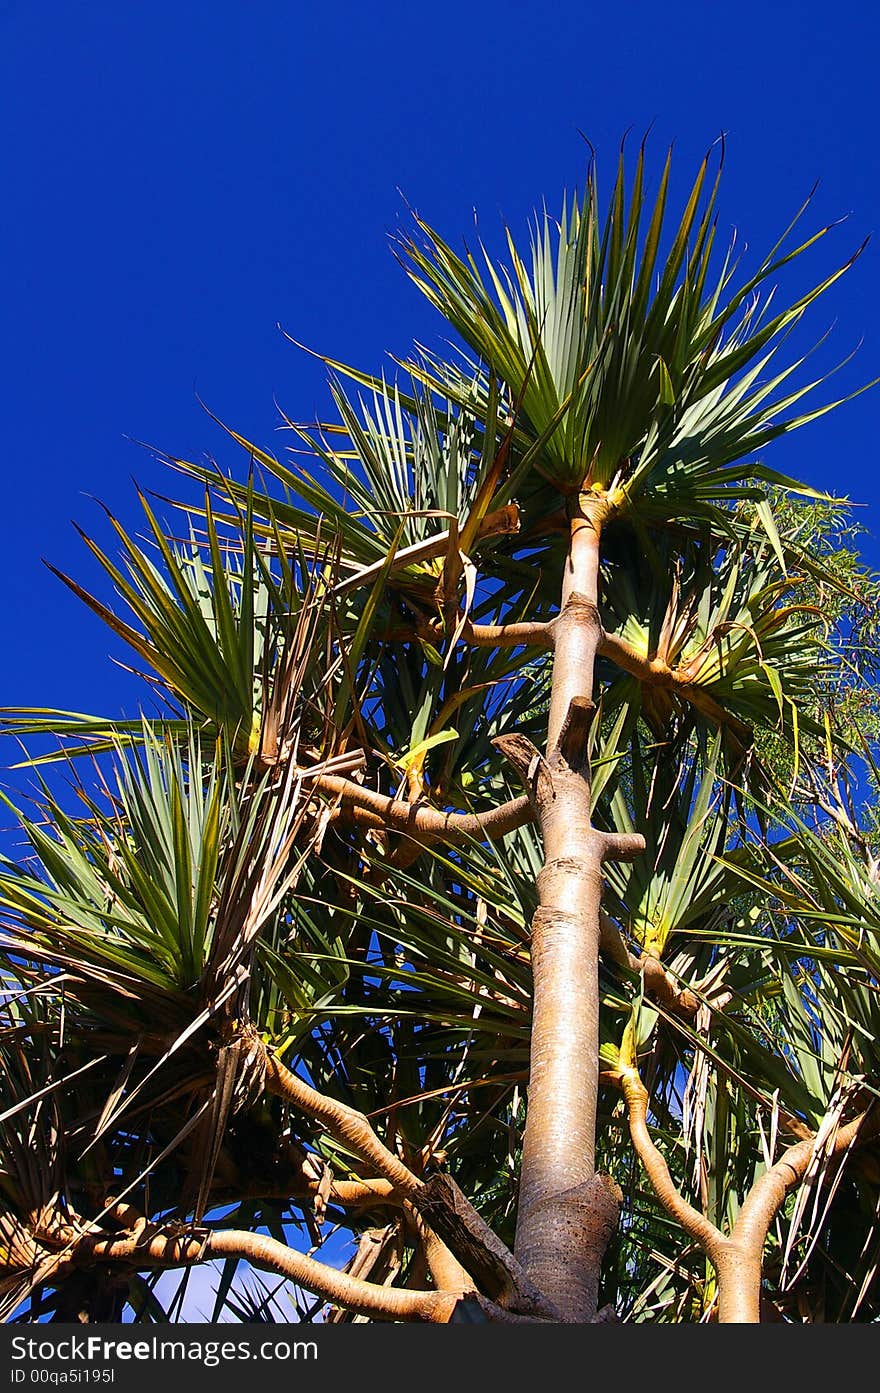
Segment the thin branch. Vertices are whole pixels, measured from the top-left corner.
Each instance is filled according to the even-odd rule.
[[[341,808],[351,813],[353,821],[361,821],[356,810],[372,815],[368,825],[448,842],[473,838],[494,840],[531,821],[534,815],[530,799],[524,796],[478,814],[442,811],[384,795],[345,778],[333,776],[322,776],[314,780],[314,785],[320,792],[339,798]]]
[[[476,624],[465,618],[457,635],[458,641],[479,648],[498,648],[531,647],[549,648],[553,645],[552,622],[532,621],[497,625],[491,624]],[[438,643],[449,637],[447,629],[439,623],[429,621],[418,626],[417,635]]]
[[[266,1235],[232,1230],[209,1234],[205,1252],[206,1257],[243,1257],[255,1267],[269,1270],[284,1276],[327,1300],[357,1313],[382,1319],[439,1323],[448,1323],[461,1295],[470,1294],[472,1290],[470,1282],[462,1291],[413,1291],[365,1282],[298,1253]]]
[[[396,551],[390,573],[391,577],[414,564],[446,556],[453,536],[451,528]],[[486,515],[479,524],[475,542],[502,535],[517,534],[520,525],[519,510],[514,504],[508,504]],[[331,593],[338,597],[356,589],[373,583],[386,564],[386,557],[372,564],[360,568],[352,575],[337,583]]]
[[[320,1179],[308,1177],[303,1173],[288,1179],[254,1180],[243,1186],[226,1187],[212,1194],[212,1203],[230,1203],[239,1199],[305,1201],[319,1197],[322,1193]],[[347,1209],[399,1208],[403,1202],[400,1192],[386,1179],[369,1179],[353,1181],[332,1180],[326,1194],[326,1203]]]
[[[788,1147],[776,1163],[757,1180],[743,1203],[731,1234],[731,1241],[745,1250],[760,1254],[770,1226],[789,1190],[803,1179],[815,1153],[815,1136]],[[828,1160],[838,1156],[858,1140],[863,1142],[870,1138],[860,1134],[867,1115],[866,1111],[838,1129],[827,1154]],[[880,1113],[875,1113],[871,1135],[880,1130]]]
[[[600,909],[599,921],[600,929],[600,952],[608,959],[627,969],[643,975],[645,988],[647,994],[673,1014],[688,1018],[694,1017],[699,1007],[699,998],[688,988],[680,986],[658,958],[644,954],[638,955],[630,952],[620,930],[605,910]]]
[[[318,1092],[291,1072],[275,1057],[267,1052],[265,1085],[268,1091],[288,1101],[322,1125],[329,1134],[348,1147],[377,1170],[401,1194],[414,1199],[421,1192],[423,1184],[380,1140],[364,1115],[345,1105]]]
[[[634,1147],[654,1191],[664,1208],[701,1247],[715,1265],[728,1242],[723,1233],[683,1197],[673,1181],[666,1162],[650,1135],[647,1125],[648,1094],[635,1068],[629,1067],[621,1070],[616,1079],[626,1101],[630,1131]]]
[[[650,997],[672,1014],[689,1019],[696,1017],[700,1004],[700,999],[689,988],[680,986],[658,957],[644,954],[632,957],[631,967],[643,976],[646,991]]]

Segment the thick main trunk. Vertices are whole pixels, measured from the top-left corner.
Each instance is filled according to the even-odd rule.
[[[535,781],[535,798],[544,846],[545,863],[538,879],[539,905],[532,926],[534,997],[527,1121],[524,1140],[515,1252],[530,1278],[570,1321],[586,1321],[595,1316],[600,1265],[617,1217],[617,1200],[612,1186],[594,1171],[598,1069],[598,972],[599,912],[606,839],[592,828],[589,766],[585,751],[586,724],[578,725],[578,749],[575,744],[573,713],[587,710],[592,697],[594,661],[602,632],[598,609],[599,544],[604,502],[586,499],[573,517],[560,614],[553,624],[554,658],[545,773]]]

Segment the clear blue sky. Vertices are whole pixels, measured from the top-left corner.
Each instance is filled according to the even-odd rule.
[[[583,179],[586,132],[608,173],[626,127],[638,138],[651,122],[655,174],[666,143],[676,141],[679,189],[719,131],[728,136],[721,219],[763,254],[818,177],[813,223],[851,215],[815,260],[816,273],[853,249],[880,221],[876,123],[878,20],[873,6],[680,0],[671,4],[449,0],[438,6],[262,0],[0,0],[0,96],[3,132],[0,261],[3,271],[4,586],[0,643],[0,702],[132,713],[138,688],[107,660],[111,636],[39,564],[42,555],[92,585],[97,571],[72,530],[72,517],[108,540],[93,494],[133,525],[132,474],[147,487],[168,490],[169,481],[129,435],[179,454],[233,456],[194,395],[251,439],[280,450],[274,399],[296,420],[327,410],[320,368],[281,337],[278,321],[299,340],[367,368],[438,332],[432,313],[393,262],[387,236],[406,215],[399,191],[451,241],[472,232],[475,208],[483,231],[493,239],[502,216],[521,231],[532,208]],[[866,503],[865,521],[880,537],[880,495],[874,445],[880,398],[877,390],[775,449],[779,466]],[[832,345],[818,355],[824,367],[865,341],[835,383],[840,392],[880,373],[880,238],[812,321],[816,336],[836,319]],[[880,546],[871,540],[867,554],[880,566]]]

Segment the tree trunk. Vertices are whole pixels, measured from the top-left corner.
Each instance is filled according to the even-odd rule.
[[[761,1292],[763,1247],[759,1246],[756,1251],[736,1245],[728,1241],[714,1259],[718,1280],[718,1323],[761,1323]]]
[[[602,498],[585,495],[574,510],[559,615],[553,623],[554,658],[546,758],[533,773],[533,793],[544,845],[544,864],[538,879],[539,905],[531,928],[534,999],[527,1115],[521,1172],[515,1254],[532,1280],[569,1321],[589,1321],[596,1315],[600,1265],[619,1210],[614,1186],[594,1170],[598,1071],[598,957],[602,862],[609,853],[608,838],[592,828],[590,773],[585,745],[592,705],[594,663],[602,632],[598,607],[599,545],[606,504]]]

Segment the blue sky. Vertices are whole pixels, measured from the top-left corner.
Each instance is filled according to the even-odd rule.
[[[92,494],[134,526],[132,479],[166,493],[174,484],[127,435],[176,453],[240,463],[195,397],[256,442],[281,450],[275,400],[296,420],[325,414],[328,400],[319,364],[289,344],[276,325],[317,349],[372,370],[416,339],[435,341],[439,325],[389,253],[388,235],[407,220],[405,199],[452,241],[473,233],[476,209],[482,234],[496,239],[502,216],[521,233],[531,209],[583,180],[587,133],[609,174],[625,128],[637,138],[650,124],[655,177],[666,144],[675,140],[679,192],[710,143],[724,130],[728,154],[721,198],[722,234],[736,226],[757,256],[769,247],[818,177],[821,181],[808,224],[850,215],[813,259],[817,276],[877,229],[880,202],[875,130],[877,17],[869,5],[697,3],[603,5],[450,0],[441,6],[212,0],[0,0],[0,91],[4,131],[0,260],[4,274],[2,359],[5,505],[0,520],[5,566],[0,647],[0,703],[133,712],[139,688],[107,659],[111,637],[40,564],[43,555],[88,585],[101,583],[70,519],[110,540]],[[779,467],[864,502],[864,523],[880,537],[880,496],[874,454],[877,390],[773,449]],[[873,245],[818,310],[810,338],[837,324],[816,365],[827,367],[864,342],[836,380],[837,395],[880,373],[880,245]],[[880,547],[872,537],[866,554],[880,566]]]

